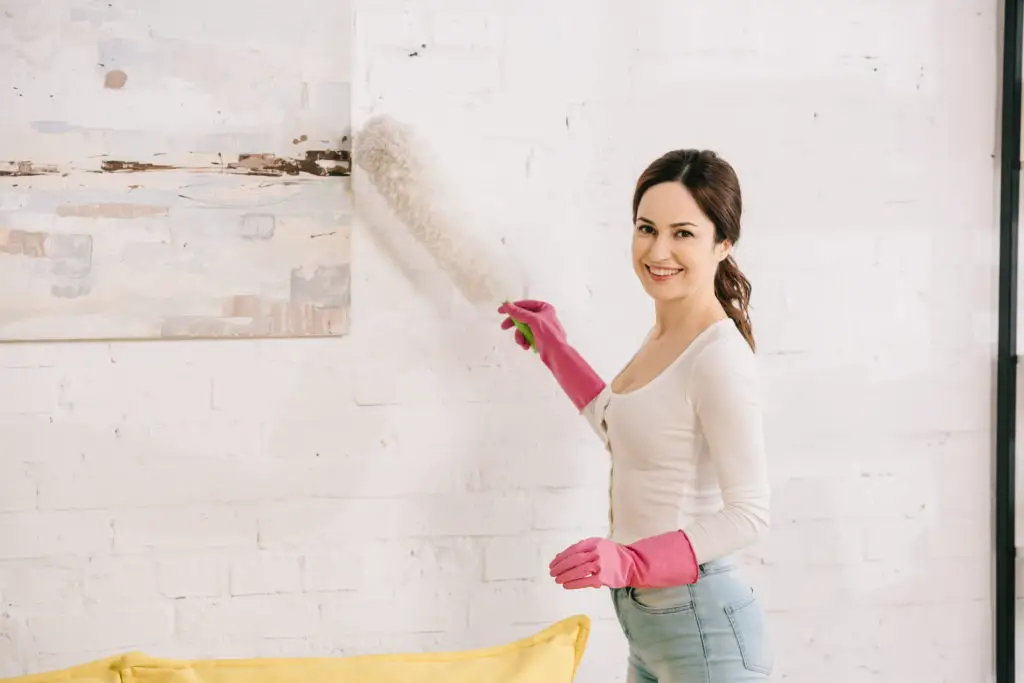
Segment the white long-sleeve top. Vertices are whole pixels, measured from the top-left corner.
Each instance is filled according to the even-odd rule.
[[[624,544],[680,528],[689,536],[699,564],[721,557],[754,543],[768,527],[770,494],[756,363],[753,352],[732,321],[726,318],[708,327],[663,371],[644,387],[621,394],[614,393],[609,384],[582,412],[603,441],[611,457],[610,516],[612,540]]]

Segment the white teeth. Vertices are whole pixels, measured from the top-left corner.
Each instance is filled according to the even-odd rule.
[[[683,269],[672,269],[656,268],[648,266],[649,271],[656,276],[670,276],[679,273]]]

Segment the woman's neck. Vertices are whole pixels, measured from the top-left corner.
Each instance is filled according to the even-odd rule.
[[[728,317],[724,309],[712,292],[709,296],[692,295],[681,299],[655,302],[655,324],[651,338],[656,339],[664,335],[682,333],[687,337],[722,319]]]

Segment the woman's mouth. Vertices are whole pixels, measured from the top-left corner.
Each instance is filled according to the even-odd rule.
[[[668,268],[645,265],[647,271],[653,280],[660,282],[668,280],[682,272],[683,268]]]

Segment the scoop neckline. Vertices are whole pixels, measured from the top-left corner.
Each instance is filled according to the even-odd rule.
[[[694,337],[674,359],[646,383],[635,389],[622,393],[613,390],[611,384],[636,358],[649,341],[650,332],[641,346],[625,364],[621,367],[608,385],[609,392],[612,397],[621,398],[632,396],[643,391],[655,383],[663,376],[667,374],[687,356],[700,340],[720,325],[726,322],[732,322],[731,318],[725,317],[712,323]]]

